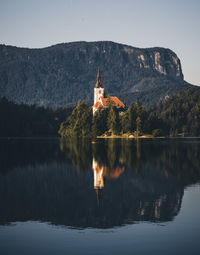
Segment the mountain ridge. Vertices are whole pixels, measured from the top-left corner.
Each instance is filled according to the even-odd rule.
[[[63,106],[69,104],[76,104],[80,99],[92,104],[93,100],[93,89],[95,84],[97,69],[100,66],[102,77],[103,85],[107,94],[115,95],[121,98],[129,105],[134,101],[139,100],[144,106],[151,106],[157,102],[175,94],[180,91],[193,86],[184,80],[180,61],[176,53],[169,49],[160,47],[143,48],[139,48],[109,41],[103,41],[91,42],[81,41],[77,42],[61,43],[43,48],[21,48],[13,46],[0,45],[0,95],[6,97],[10,100],[19,103],[32,104],[48,106]]]
[[[62,45],[76,44],[83,43],[89,44],[98,43],[111,43],[120,45],[130,47],[136,49],[159,49],[159,48],[172,51],[173,52],[176,54],[175,51],[174,51],[167,47],[156,46],[150,47],[138,47],[123,43],[121,43],[109,40],[104,40],[100,41],[78,41],[64,42],[58,43],[43,47],[34,47],[18,46],[9,44],[1,43],[0,42],[0,47],[3,46],[16,48],[21,49],[35,50],[51,48],[52,47]]]

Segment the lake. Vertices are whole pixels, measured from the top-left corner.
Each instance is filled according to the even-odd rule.
[[[199,254],[200,248],[199,238],[200,232],[200,139],[196,138],[162,139],[140,139],[136,140],[118,139],[98,139],[94,142],[88,139],[30,139],[0,139],[0,254],[5,255],[28,255],[83,254],[89,255],[98,254],[182,254]]]

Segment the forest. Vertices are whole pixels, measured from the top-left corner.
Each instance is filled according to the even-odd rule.
[[[155,113],[155,115],[165,123],[168,134],[172,136],[179,134],[196,136],[200,136],[200,91],[199,87],[193,87],[195,88],[188,89],[183,92],[179,93],[174,97],[170,98],[164,102],[157,105],[159,106],[154,107],[151,111]]]
[[[17,104],[9,101],[4,97],[0,99],[0,137],[30,137],[53,136],[57,136],[60,123],[66,119],[66,117],[70,115],[73,109],[72,107],[58,108],[48,108],[40,107],[33,105],[32,106],[23,104]]]

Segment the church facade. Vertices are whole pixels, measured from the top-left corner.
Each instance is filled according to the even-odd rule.
[[[107,102],[108,98],[105,97],[104,96],[104,89],[101,82],[100,74],[100,70],[98,68],[97,78],[94,90],[94,99],[93,112],[93,116],[98,109],[103,109],[108,107]],[[113,96],[112,96],[108,99],[112,100],[113,106],[117,107],[118,108],[125,108],[125,106],[117,97]]]

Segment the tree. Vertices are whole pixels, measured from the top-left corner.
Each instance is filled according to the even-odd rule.
[[[94,115],[93,117],[92,122],[92,137],[95,137],[93,138],[97,137],[98,133],[97,123],[97,119]]]
[[[136,122],[136,133],[138,137],[141,133],[141,121],[140,117],[137,117]]]
[[[91,131],[92,125],[92,109],[85,103],[81,101],[79,101],[76,107],[73,111],[71,115],[65,122],[61,123],[60,130],[59,128],[59,133],[62,137],[69,136],[75,136],[79,137],[86,136],[90,136],[92,135]]]
[[[118,118],[118,113],[115,107],[114,106],[110,106],[109,109],[107,120],[107,124],[108,128],[112,133],[113,134],[117,134],[119,130],[118,127],[119,123]]]
[[[123,133],[126,133],[131,132],[131,112],[129,108],[128,110],[123,113],[120,117],[121,129]]]
[[[113,105],[115,104],[113,100],[112,100],[110,95],[108,95],[106,102],[106,106],[110,108],[111,106],[115,106]]]
[[[93,134],[97,134],[96,135],[97,136],[104,134],[107,130],[107,121],[108,113],[108,109],[98,109],[95,113],[94,117],[93,115],[92,124],[92,129],[93,137],[96,136]]]
[[[141,131],[144,131],[145,125],[145,121],[147,118],[147,114],[146,110],[143,106],[139,105],[141,104],[137,101],[133,103],[130,110],[131,112],[131,130],[132,132],[136,130],[137,129],[136,124],[136,120],[139,116],[140,120],[140,127]]]

